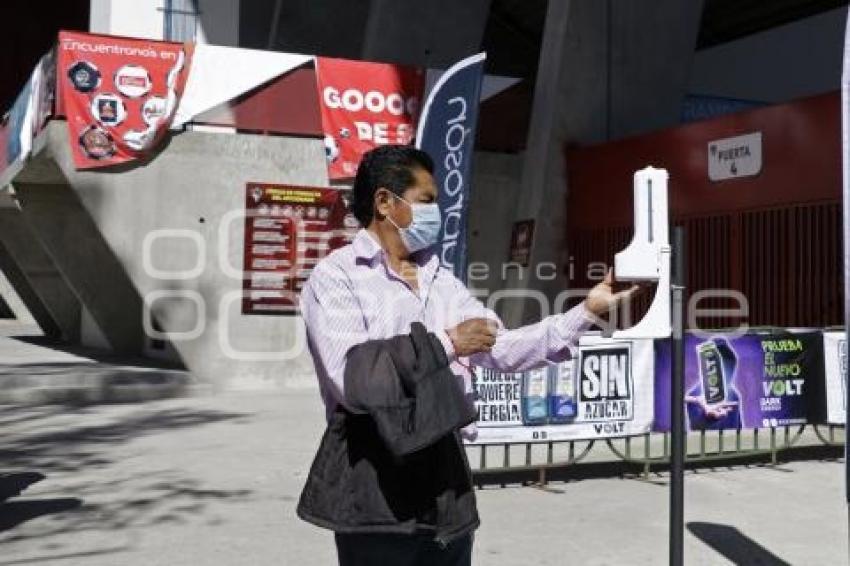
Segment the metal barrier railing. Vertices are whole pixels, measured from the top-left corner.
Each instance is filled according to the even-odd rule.
[[[473,469],[473,473],[480,471],[509,471],[516,472],[538,471],[538,484],[543,485],[547,484],[546,474],[548,469],[566,467],[576,464],[586,458],[596,443],[595,439],[587,441],[566,441],[560,442],[550,441],[543,443],[507,444],[496,444],[472,446],[467,448],[479,451],[478,467]],[[511,450],[515,447],[524,447],[525,451],[524,463],[519,465],[511,465]],[[502,452],[502,466],[487,466],[488,452],[492,452],[500,448]],[[533,463],[533,447],[541,447],[545,449],[546,458],[544,462]],[[563,446],[567,448],[567,457],[563,460],[556,460],[555,453],[556,446]],[[577,444],[585,446],[576,449]]]
[[[646,433],[639,435],[606,439],[601,442],[593,440],[581,441],[550,441],[542,443],[474,445],[466,447],[471,461],[478,463],[473,469],[473,474],[507,472],[537,472],[537,485],[544,486],[547,482],[547,472],[554,469],[568,468],[587,460],[595,447],[604,446],[614,458],[606,459],[595,453],[597,462],[624,462],[640,467],[642,479],[648,479],[653,467],[667,467],[670,463],[670,433]],[[776,465],[781,452],[798,445],[809,428],[814,434],[807,437],[827,446],[844,446],[844,427],[837,425],[799,425],[740,430],[699,431],[688,435],[686,464],[709,464],[713,462],[765,456],[769,456],[771,465]],[[535,452],[544,452],[543,458],[535,458]]]
[[[843,439],[839,440],[836,440],[836,431],[844,431],[844,427],[839,425],[831,425],[812,425],[814,433],[821,442],[826,445],[835,446],[843,445]],[[825,437],[820,427],[827,427],[827,436]]]

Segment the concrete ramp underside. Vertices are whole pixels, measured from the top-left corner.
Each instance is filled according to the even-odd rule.
[[[142,303],[124,268],[104,240],[92,218],[74,191],[66,184],[45,184],[15,183],[22,214],[31,230],[35,232],[57,267],[74,289],[81,303],[89,309],[110,345],[116,352],[139,355],[143,350],[143,333],[138,323],[141,319]]]
[[[230,388],[274,387],[313,383],[312,367],[303,337],[303,324],[297,317],[247,316],[241,314],[245,184],[250,181],[320,186],[328,185],[322,140],[314,139],[192,132],[178,133],[167,139],[159,153],[146,161],[99,170],[77,171],[73,165],[65,121],[52,121],[35,141],[32,157],[12,181],[20,207],[17,218],[37,236],[36,240],[77,301],[76,340],[96,330],[117,352],[170,358],[183,364],[201,379]],[[0,242],[21,245],[22,236],[0,234]],[[31,285],[34,296],[47,306],[46,292]]]
[[[18,208],[0,208],[0,269],[20,299],[26,309],[46,336],[71,342],[78,342],[80,326],[80,302],[35,233],[27,224]]]

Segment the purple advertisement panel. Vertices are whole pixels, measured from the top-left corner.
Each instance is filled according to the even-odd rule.
[[[819,332],[792,333],[787,331],[776,331],[768,333],[751,333],[739,336],[685,334],[685,405],[688,430],[755,428],[807,423],[817,418],[823,380],[822,337]],[[670,431],[671,359],[671,340],[662,340],[655,343],[655,431]]]

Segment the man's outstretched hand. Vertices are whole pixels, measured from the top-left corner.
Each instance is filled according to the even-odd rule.
[[[494,320],[485,318],[474,318],[465,321],[450,329],[446,330],[454,348],[456,356],[463,357],[482,352],[490,352],[495,343],[499,325]],[[639,285],[634,285],[627,289],[615,292],[615,283],[613,271],[609,270],[603,281],[596,285],[588,294],[585,300],[585,308],[592,314],[598,317],[613,310],[622,302],[631,299],[646,288]]]
[[[450,329],[447,329],[447,333],[452,342],[455,350],[455,354],[459,357],[467,356],[481,352],[489,352],[495,343],[498,325],[495,321],[485,318],[474,318],[465,321]]]
[[[618,292],[614,292],[615,281],[614,277],[613,270],[609,269],[603,281],[599,283],[590,290],[585,300],[585,306],[589,312],[596,316],[600,316],[609,312],[614,309],[623,301],[630,300],[637,294],[644,290],[644,287],[637,285],[633,285],[629,288]]]

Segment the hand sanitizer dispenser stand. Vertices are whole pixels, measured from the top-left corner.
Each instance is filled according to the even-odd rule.
[[[676,238],[677,252],[677,270],[674,303],[671,310],[671,249],[669,237],[668,192],[668,174],[666,170],[648,167],[634,174],[634,236],[629,245],[615,256],[615,277],[617,281],[652,282],[657,284],[654,298],[645,316],[635,325],[627,329],[613,332],[612,339],[664,339],[672,337],[671,390],[671,419],[670,544],[669,553],[671,566],[683,565],[684,485],[685,439],[684,402],[684,361],[683,310],[684,280],[682,250],[683,237],[680,232]],[[675,322],[670,318],[675,314]]]
[[[645,316],[635,325],[627,329],[613,332],[613,339],[652,338],[668,338],[671,334],[670,285],[671,267],[671,249],[669,240],[668,191],[668,174],[666,170],[648,167],[634,173],[634,236],[629,245],[615,256],[615,277],[617,281],[646,282],[657,283],[655,295],[651,305]]]

